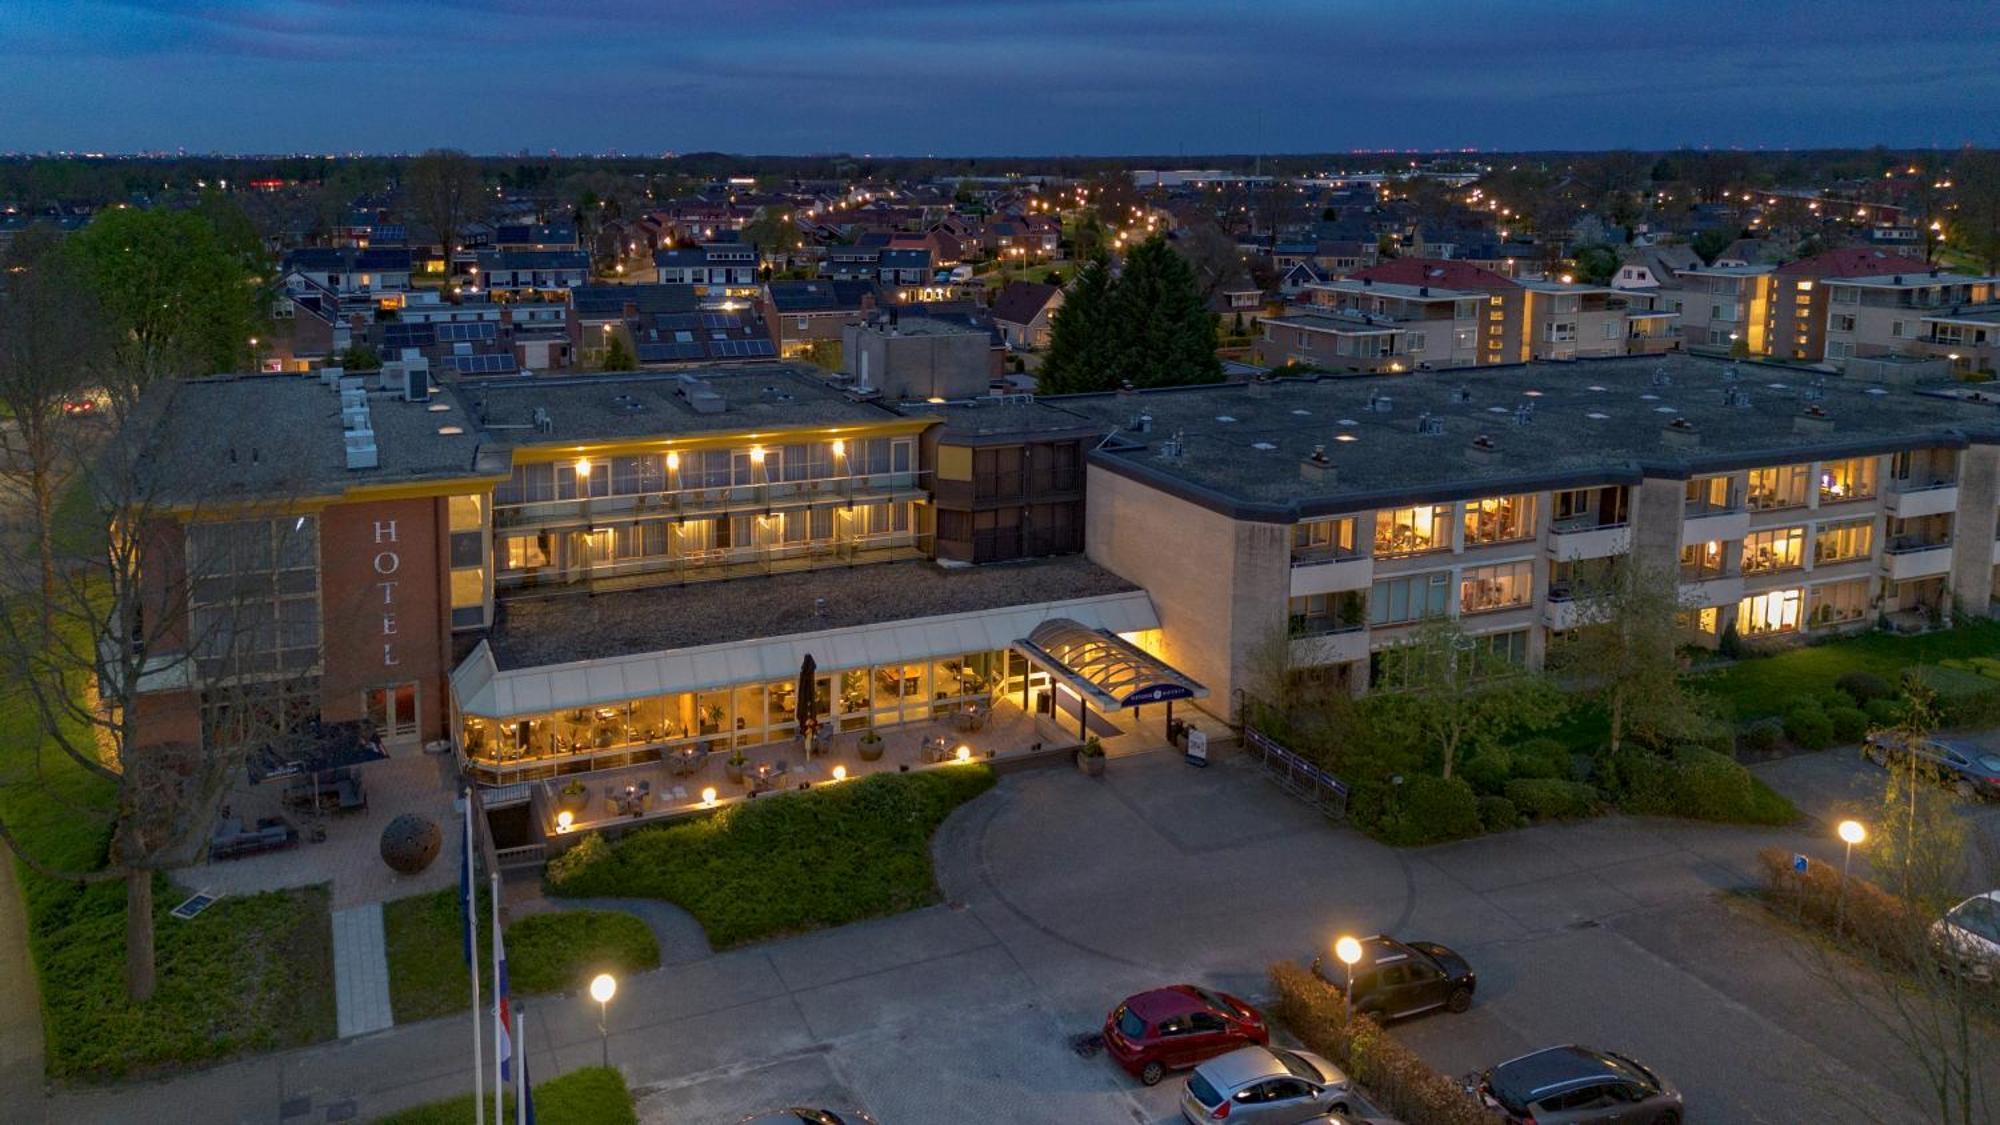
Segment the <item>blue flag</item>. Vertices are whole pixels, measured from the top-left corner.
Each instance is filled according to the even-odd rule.
[[[468,795],[466,802],[465,821],[462,843],[462,860],[460,869],[461,920],[462,924],[462,957],[465,964],[472,965],[475,955],[473,873],[473,835],[471,802]]]

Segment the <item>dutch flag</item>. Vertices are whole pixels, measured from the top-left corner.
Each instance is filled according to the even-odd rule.
[[[503,936],[496,931],[494,939],[494,954],[497,960],[498,984],[497,998],[498,1014],[498,1053],[501,1059],[500,1076],[502,1082],[512,1082],[513,1035],[510,1006],[510,990]]]

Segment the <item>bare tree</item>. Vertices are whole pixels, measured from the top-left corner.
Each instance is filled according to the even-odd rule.
[[[1656,747],[1688,733],[1701,718],[1701,709],[1682,683],[1678,646],[1682,629],[1678,574],[1671,567],[1651,566],[1627,557],[1593,580],[1581,581],[1573,592],[1579,611],[1579,628],[1551,653],[1553,668],[1597,696],[1609,714],[1611,750],[1616,751],[1628,737]]]
[[[63,455],[74,434],[75,413],[96,406],[89,391],[112,346],[101,311],[83,271],[54,235],[32,228],[18,236],[5,259],[6,273],[0,284],[0,403],[11,416],[10,424],[0,426],[0,472],[25,496],[32,518],[42,596],[42,628],[45,633],[52,625],[48,598],[54,594],[56,579],[53,514]]]
[[[316,526],[280,500],[251,511],[206,501],[213,483],[193,456],[161,456],[166,401],[185,385],[164,380],[133,396],[131,384],[113,380],[107,398],[111,434],[89,458],[79,458],[69,487],[82,490],[86,504],[61,506],[38,522],[37,541],[55,542],[54,581],[45,589],[36,563],[7,547],[0,561],[0,607],[43,604],[42,621],[22,612],[0,612],[0,658],[11,686],[34,710],[43,740],[0,785],[33,788],[38,801],[64,802],[71,817],[104,825],[111,841],[103,867],[77,870],[53,864],[0,817],[0,840],[28,866],[47,878],[82,884],[122,881],[126,889],[126,985],[131,1000],[144,1001],[155,991],[153,884],[157,876],[198,860],[231,780],[249,751],[296,735],[298,714],[281,704],[317,663],[317,601],[309,618],[312,659],[272,660],[272,646],[302,640],[299,629],[277,613],[284,569],[310,550],[316,566]],[[113,797],[102,805],[69,803],[64,785],[52,783],[41,759],[56,754],[107,785]],[[175,698],[204,717],[200,735],[168,735],[160,705]]]
[[[408,208],[411,215],[434,229],[445,257],[447,276],[451,271],[451,261],[460,229],[478,213],[482,188],[481,174],[475,162],[462,151],[439,149],[428,151],[410,162],[402,179]]]
[[[1957,242],[1980,262],[1988,273],[2000,272],[2000,151],[1968,148],[1960,153],[1953,163],[1950,175],[1955,216],[1951,225]]]

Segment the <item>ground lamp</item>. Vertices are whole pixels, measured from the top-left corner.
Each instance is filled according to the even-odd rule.
[[[556,826],[558,833],[566,833],[570,831],[574,822],[574,813],[569,810],[561,810],[558,814],[556,820]]]
[[[717,799],[717,790],[711,786],[703,789],[701,795],[703,807],[713,807]]]
[[[1842,872],[1836,900],[1836,931],[1840,928],[1844,910],[1844,894],[1850,866],[1853,847],[1857,844],[1864,842],[1867,834],[1864,826],[1858,821],[1850,819],[1841,821],[1837,828],[1837,832],[1845,846]]]
[[[956,748],[955,755],[956,762],[962,763],[970,761],[971,757],[971,750],[968,744],[961,744]]]
[[[843,765],[837,765],[833,768],[832,775],[834,781],[844,781],[847,776],[847,768]]]
[[[589,986],[590,996],[600,1004],[600,1016],[599,1025],[601,1044],[601,1061],[603,1066],[608,1068],[608,1004],[616,993],[617,983],[614,977],[607,973],[601,973],[594,977]]]
[[[1343,936],[1337,939],[1334,949],[1336,956],[1346,967],[1346,986],[1344,992],[1346,1016],[1351,1019],[1352,1011],[1352,995],[1354,966],[1361,959],[1362,951],[1360,943],[1352,936]]]

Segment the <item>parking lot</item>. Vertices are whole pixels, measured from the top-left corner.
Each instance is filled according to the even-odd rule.
[[[950,820],[935,843],[948,906],[735,952],[669,970],[678,1013],[628,1035],[625,1059],[647,1122],[729,1121],[754,1110],[795,1103],[866,1109],[884,1121],[1171,1122],[1180,1082],[1146,1090],[1102,1057],[1078,1058],[1066,1039],[1096,1029],[1109,1005],[1130,992],[1185,978],[1261,998],[1265,964],[1307,955],[1342,931],[1439,940],[1466,953],[1480,975],[1479,1000],[1468,1014],[1423,1017],[1396,1032],[1440,1068],[1459,1074],[1543,1045],[1573,1040],[1628,1053],[1654,1067],[1687,1093],[1689,1121],[1926,1120],[1921,1090],[1887,1033],[1830,998],[1823,972],[1747,905],[1719,893],[1749,881],[1756,850],[1771,845],[1836,860],[1838,846],[1820,819],[1782,831],[1612,817],[1403,852],[1381,847],[1284,799],[1246,767],[1227,760],[1204,772],[1160,753],[1117,761],[1102,782],[1059,769],[1013,776]],[[1878,779],[1854,755],[1830,752],[1768,764],[1758,772],[1816,816],[1845,810]],[[1982,834],[2000,830],[2000,809],[1974,813]]]

